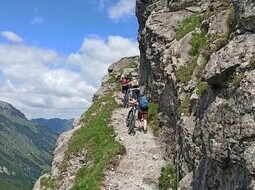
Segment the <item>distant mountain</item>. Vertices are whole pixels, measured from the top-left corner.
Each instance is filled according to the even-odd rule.
[[[50,168],[50,166],[52,159],[52,154],[54,150],[56,141],[57,135],[54,133],[47,127],[42,128],[42,127],[28,120],[25,115],[11,105],[5,102],[0,101],[0,189],[7,190],[27,190],[32,189],[34,181],[40,176],[42,172]]]
[[[72,129],[73,125],[74,119],[62,119],[56,118],[48,119],[38,118],[36,119],[32,119],[31,121],[40,125],[46,126],[48,127],[54,132],[58,134],[59,134],[65,131]]]

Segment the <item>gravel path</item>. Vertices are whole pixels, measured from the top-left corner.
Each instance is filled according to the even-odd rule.
[[[162,148],[155,142],[155,138],[150,130],[145,134],[136,130],[136,134],[134,136],[128,134],[127,129],[125,122],[125,119],[129,110],[124,108],[119,108],[114,111],[112,118],[112,125],[116,131],[117,135],[116,139],[122,144],[126,147],[126,154],[121,157],[119,165],[115,168],[110,168],[105,171],[105,181],[104,179],[102,190],[154,190],[158,189],[157,182],[160,175],[160,171],[162,166],[164,166],[165,162],[162,156],[163,152]],[[136,125],[138,127],[138,121]]]

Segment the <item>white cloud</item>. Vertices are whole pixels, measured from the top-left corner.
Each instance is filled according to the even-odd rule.
[[[79,73],[66,69],[62,63],[65,60],[52,50],[48,50],[22,45],[0,45],[0,65],[2,76],[0,91],[0,99],[11,103],[23,112],[29,117],[47,117],[45,118],[61,116],[63,118],[77,117],[89,106],[92,95],[96,90],[96,88],[87,84]],[[43,112],[41,110],[49,110]]]
[[[35,17],[31,20],[32,25],[33,24],[40,24],[44,22],[44,18],[40,17],[41,16],[37,16]]]
[[[8,40],[13,42],[17,42],[18,43],[23,42],[23,39],[16,34],[10,31],[3,31],[2,30],[1,35],[7,39]]]
[[[108,10],[109,17],[114,20],[117,20],[125,16],[134,14],[135,6],[135,0],[120,0],[115,4],[117,5],[115,5]]]
[[[41,117],[48,118],[56,117],[65,118],[78,117],[90,106],[93,93],[97,90],[100,85],[101,79],[107,72],[107,68],[113,63],[123,57],[137,55],[139,54],[137,42],[118,36],[111,36],[106,40],[94,36],[94,37],[85,38],[78,53],[71,54],[66,57],[62,57],[56,52],[51,50],[28,46],[23,44],[0,44],[0,96],[0,100],[6,101],[22,111],[29,118]]]
[[[124,38],[120,36],[109,36],[107,40],[102,39],[97,37],[85,38],[81,47],[79,53],[73,54],[70,55],[67,62],[71,65],[76,65],[80,66],[84,77],[86,81],[95,86],[98,87],[100,83],[101,79],[107,72],[108,67],[113,63],[117,61],[123,57],[126,57],[135,55],[139,55],[138,43],[129,39]]]

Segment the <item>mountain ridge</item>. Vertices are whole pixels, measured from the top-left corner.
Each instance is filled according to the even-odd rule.
[[[52,131],[58,134],[62,134],[61,133],[69,130],[72,129],[74,120],[72,117],[72,119],[68,119],[52,118],[49,119],[39,118],[29,120],[35,123],[40,125],[49,127]]]
[[[1,188],[12,190],[23,190],[31,189],[34,181],[43,171],[50,167],[52,157],[52,153],[54,149],[56,140],[56,135],[47,128],[42,128],[29,121],[24,114],[10,104],[4,101],[0,101],[0,151],[1,155],[0,160],[0,180]]]

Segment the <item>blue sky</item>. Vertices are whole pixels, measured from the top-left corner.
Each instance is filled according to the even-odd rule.
[[[135,0],[75,0],[71,1],[63,0],[9,0],[0,2],[0,100],[7,101],[31,118],[41,117],[48,118],[56,117],[65,118],[78,117],[90,106],[93,93],[99,88],[101,79],[107,72],[107,68],[113,63],[123,57],[137,55],[139,54],[137,39],[138,24],[135,15]]]

